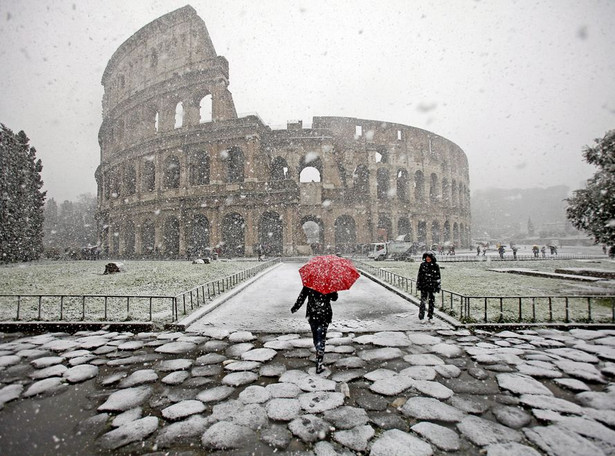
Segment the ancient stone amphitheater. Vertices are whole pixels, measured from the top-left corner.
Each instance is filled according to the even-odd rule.
[[[259,244],[271,255],[301,255],[322,251],[355,252],[368,243],[405,235],[405,239],[427,245],[448,243],[468,247],[471,230],[468,162],[465,153],[454,143],[434,133],[409,126],[382,121],[342,117],[314,117],[310,128],[304,128],[301,121],[287,123],[287,129],[271,129],[256,114],[238,118],[229,86],[229,63],[216,53],[205,24],[192,7],[187,6],[162,16],[139,30],[116,50],[103,73],[103,120],[99,135],[101,162],[97,170],[99,234],[104,251],[114,256],[175,258],[200,257],[211,249],[228,256],[255,256]]]

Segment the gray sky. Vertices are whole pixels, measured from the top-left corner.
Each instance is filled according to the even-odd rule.
[[[491,187],[510,188],[544,187],[561,184],[578,189],[596,170],[582,161],[581,148],[615,127],[615,26],[615,1],[607,0],[324,0],[287,1],[281,0],[194,0],[190,3],[204,20],[218,54],[226,57],[230,65],[230,88],[239,114],[256,113],[273,128],[298,119],[309,125],[313,116],[346,116],[395,122],[430,130],[458,144],[468,154],[472,191]],[[43,162],[43,177],[48,196],[60,201],[96,191],[94,173],[100,158],[97,136],[101,121],[102,73],[113,52],[137,30],[162,15],[187,4],[188,0],[1,0],[0,11],[0,121],[16,132],[24,129]]]

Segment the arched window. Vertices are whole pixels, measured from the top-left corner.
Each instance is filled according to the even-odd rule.
[[[320,171],[314,167],[309,166],[304,168],[303,168],[300,174],[300,183],[313,182],[321,182],[321,178]]]
[[[450,205],[450,189],[448,180],[445,177],[442,181],[442,198],[443,202],[446,206]]]
[[[237,213],[231,213],[224,216],[222,224],[222,229],[223,251],[226,256],[243,256],[245,252],[245,223],[243,217]]]
[[[356,224],[354,219],[348,215],[342,215],[335,220],[334,225],[334,237],[336,249],[336,252],[343,253],[351,253],[355,250],[356,244]]]
[[[124,183],[127,195],[132,195],[136,193],[136,173],[135,166],[131,164],[128,164],[125,171]]]
[[[168,189],[175,188],[179,188],[180,184],[180,164],[179,160],[176,156],[172,155],[167,158],[164,163],[164,187]]]
[[[135,224],[131,221],[127,221],[124,228],[124,255],[130,257],[134,256],[135,252]]]
[[[153,255],[155,251],[155,226],[153,222],[147,219],[143,224],[141,230],[141,253],[148,256]]]
[[[451,240],[451,232],[450,223],[447,219],[444,224],[443,237],[443,242],[450,242]]]
[[[421,170],[417,170],[415,174],[415,200],[417,203],[425,201],[425,191],[424,176]]]
[[[201,258],[205,255],[206,251],[210,244],[210,223],[206,216],[197,213],[194,218],[186,227],[186,231],[188,243],[187,248],[189,257]]]
[[[418,231],[417,235],[419,243],[425,245],[427,241],[427,223],[424,221],[419,221],[417,227],[417,231]]]
[[[283,226],[281,216],[276,212],[266,212],[260,217],[259,230],[259,241],[267,255],[282,255],[283,251]]]
[[[200,123],[211,122],[213,118],[212,115],[212,95],[210,94],[203,97],[200,101],[199,105]]]
[[[381,146],[375,151],[374,158],[376,163],[386,164],[389,160],[389,154],[385,147]]]
[[[389,188],[389,171],[385,168],[379,168],[377,171],[377,199],[384,200],[388,198]]]
[[[452,182],[451,191],[452,200],[451,202],[453,206],[457,206],[458,202],[458,192],[457,183],[454,179]]]
[[[190,181],[191,185],[205,185],[210,183],[210,163],[209,156],[206,151],[193,151],[190,157],[191,162],[190,165]]]
[[[353,174],[353,186],[356,193],[361,195],[365,195],[369,193],[369,170],[365,165],[361,164],[358,165]]]
[[[324,224],[321,218],[309,215],[302,218],[300,222],[303,231],[306,237],[306,243],[310,245],[313,254],[322,254],[324,251]]]
[[[164,224],[163,239],[164,253],[167,258],[173,258],[179,256],[179,232],[180,228],[178,218],[171,216],[166,219]]]
[[[431,231],[432,243],[440,244],[440,225],[438,221],[434,221],[432,222]]]
[[[399,200],[404,201],[408,201],[408,184],[409,180],[408,173],[405,169],[399,169],[397,172],[397,196]]]
[[[387,215],[383,214],[379,214],[378,218],[377,235],[377,240],[382,241],[390,240],[392,236],[392,223],[390,219]]]
[[[244,182],[244,157],[243,153],[241,149],[237,147],[232,147],[228,152],[227,161],[228,165],[227,172],[227,178],[229,183]]]
[[[406,217],[400,217],[398,221],[398,236],[404,236],[404,240],[407,241],[411,241],[413,240],[412,235],[412,230],[410,222],[408,218]]]
[[[287,163],[285,159],[281,157],[277,157],[272,161],[271,172],[271,181],[278,181],[287,179],[289,176],[289,169]]]
[[[460,238],[459,227],[457,222],[455,222],[453,226],[453,241],[456,246],[459,245]]]
[[[184,114],[184,109],[183,104],[184,103],[180,102],[176,104],[175,115],[175,122],[174,127],[175,129],[180,128],[183,126]]]
[[[155,190],[155,165],[153,161],[153,157],[150,159],[146,159],[143,165],[143,177],[142,182],[144,191],[151,192]]]
[[[432,173],[430,177],[430,192],[429,194],[430,202],[434,203],[438,201],[439,199],[439,195],[438,190],[439,192],[438,183],[438,178],[436,174]]]

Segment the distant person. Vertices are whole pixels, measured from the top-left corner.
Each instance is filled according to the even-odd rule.
[[[541,249],[540,249],[542,256],[542,258],[546,258],[546,247],[544,246],[543,245]]]
[[[500,245],[498,249],[498,252],[501,259],[504,259],[505,248],[504,245]]]
[[[435,304],[435,298],[434,293],[441,292],[441,279],[440,268],[437,263],[435,255],[431,252],[425,252],[422,257],[423,262],[420,265],[417,277],[417,288],[421,293],[421,297],[419,309],[419,319],[422,323],[425,316],[426,306],[427,308],[427,315],[429,323],[433,323],[433,315]]]
[[[606,255],[607,253],[607,249],[606,245],[603,244],[602,249],[604,254]]]
[[[262,261],[263,248],[261,244],[258,244],[256,249],[258,258],[258,261]]]
[[[518,247],[516,246],[512,246],[513,258],[515,260],[517,260],[517,255]]]
[[[532,248],[532,252],[533,252],[535,258],[538,258],[539,251],[539,247],[536,245],[535,244]]]
[[[480,246],[481,245],[477,246],[476,250],[477,254],[477,256],[479,256],[481,252]]]
[[[303,286],[294,306],[291,309],[291,313],[295,313],[303,304],[307,297],[308,301],[306,312],[306,316],[311,328],[313,338],[313,342],[316,352],[316,373],[319,374],[323,372],[323,362],[325,350],[326,337],[328,326],[332,320],[332,310],[330,302],[338,300],[338,293],[335,292],[327,294],[323,294],[313,289]]]

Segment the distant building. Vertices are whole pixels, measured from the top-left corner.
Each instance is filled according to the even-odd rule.
[[[409,126],[387,122],[343,117],[313,117],[311,128],[304,128],[301,121],[289,122],[285,130],[274,130],[255,115],[238,118],[229,89],[229,62],[216,53],[205,25],[192,7],[187,6],[163,16],[139,30],[116,50],[103,73],[103,120],[99,135],[101,162],[97,170],[99,238],[106,252],[121,257],[196,257],[214,247],[227,256],[253,255],[259,243],[269,255],[291,255],[325,251],[352,252],[360,245],[375,241],[383,232],[389,240],[402,234],[423,244],[449,242],[468,247],[471,227],[468,160],[464,152],[454,143],[434,133]]]

